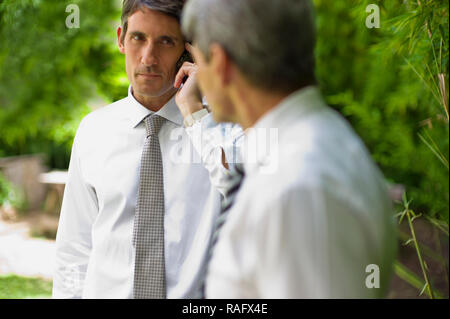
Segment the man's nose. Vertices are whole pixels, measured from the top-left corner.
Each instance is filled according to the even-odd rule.
[[[151,66],[157,64],[158,64],[158,53],[155,45],[151,43],[150,43],[144,47],[143,50],[142,54],[141,63],[146,66]]]

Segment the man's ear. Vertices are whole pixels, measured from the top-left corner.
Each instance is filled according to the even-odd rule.
[[[122,36],[122,32],[123,32],[122,28],[119,26],[117,29],[118,46],[119,50],[122,54],[125,54],[125,51],[124,44],[121,37]]]
[[[219,44],[213,42],[210,46],[210,62],[212,69],[216,74],[219,78],[223,86],[227,86],[232,80],[234,72],[234,65],[231,60],[224,48]]]

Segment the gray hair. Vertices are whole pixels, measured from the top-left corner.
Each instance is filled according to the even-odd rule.
[[[313,6],[309,0],[188,0],[182,15],[182,30],[187,38],[194,41],[204,55],[209,58],[209,47],[211,43],[219,43],[245,76],[253,85],[264,88],[286,92],[290,92],[315,82],[314,65],[315,28]]]

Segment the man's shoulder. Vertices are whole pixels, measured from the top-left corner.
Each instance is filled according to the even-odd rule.
[[[110,122],[112,120],[119,118],[125,114],[126,106],[128,102],[128,96],[122,99],[105,106],[99,108],[94,110],[85,116],[82,120],[80,126],[81,127],[97,125]]]
[[[126,114],[127,98],[125,98],[99,108],[86,115],[81,121],[78,127],[75,137],[75,142],[78,144],[87,144],[89,145],[107,136],[119,128],[121,123],[126,119]]]
[[[103,130],[109,130],[113,129],[119,122],[124,120],[126,113],[127,97],[105,106],[99,108],[94,110],[85,116],[81,121],[77,130],[77,135],[82,136],[86,134],[92,136],[92,133],[99,132]]]
[[[374,185],[384,184],[384,178],[361,139],[353,130],[348,122],[335,111],[328,107],[305,117],[291,120],[289,127],[284,127],[275,146],[269,148],[268,165],[257,168],[256,174],[252,174],[251,179],[252,188],[260,190],[262,185],[270,185],[265,196],[261,196],[268,200],[279,200],[286,195],[302,193],[306,191],[318,191],[326,193],[342,193],[350,191],[356,194],[362,193]],[[365,188],[358,187],[365,184]]]

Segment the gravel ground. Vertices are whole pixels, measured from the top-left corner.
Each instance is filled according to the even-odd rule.
[[[0,220],[0,274],[7,274],[12,273],[24,276],[33,277],[41,277],[47,279],[52,279],[54,260],[55,244],[55,240],[50,240],[30,237],[30,228],[29,223],[25,222],[13,223]]]

